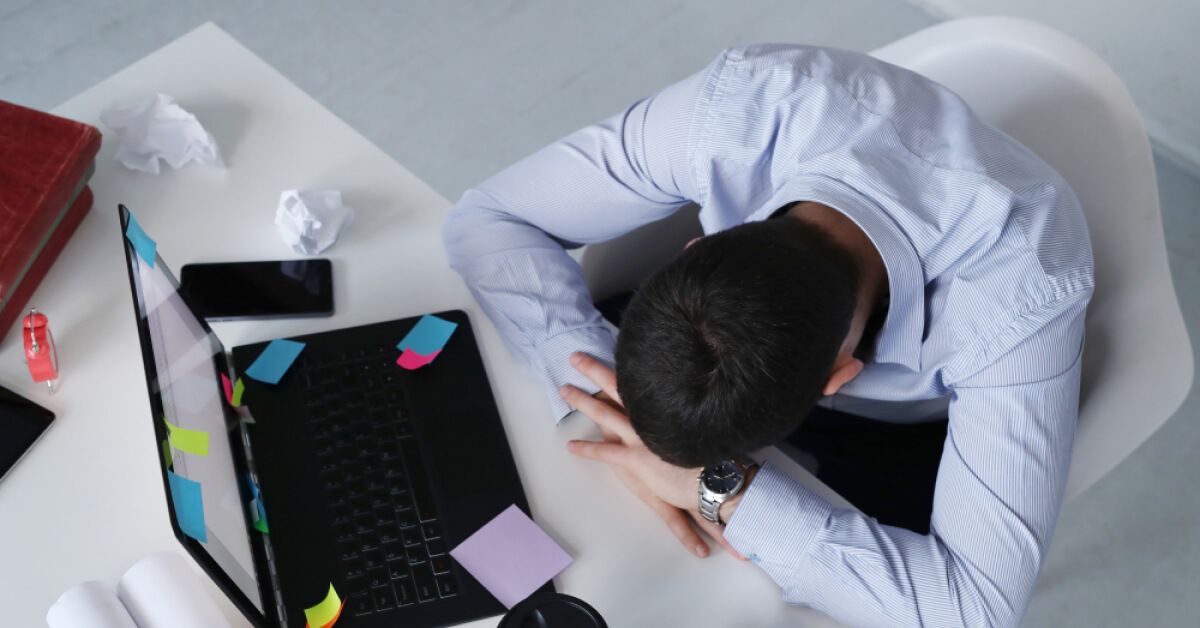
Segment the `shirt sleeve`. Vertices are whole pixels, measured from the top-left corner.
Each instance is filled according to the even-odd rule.
[[[458,272],[512,350],[543,382],[557,420],[571,411],[556,390],[567,382],[592,393],[598,390],[568,364],[569,354],[577,350],[588,353],[612,366],[615,338],[593,305],[579,266],[564,248],[612,239],[645,224],[667,217],[695,196],[692,171],[693,121],[712,67],[633,104],[617,115],[568,135],[467,191],[451,211],[442,232],[451,266]]]
[[[929,535],[884,525],[859,512],[835,507],[770,465],[758,472],[724,534],[737,550],[752,559],[782,588],[785,602],[810,606],[853,625],[969,626],[1016,626],[1030,599],[1061,504],[1077,418],[1086,298],[1058,311],[1033,334],[982,369],[954,384],[949,414],[949,428],[938,473]]]

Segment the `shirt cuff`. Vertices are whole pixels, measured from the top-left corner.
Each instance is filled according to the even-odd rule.
[[[767,461],[756,474],[724,531],[724,538],[742,554],[760,566],[781,588],[788,589],[796,572],[796,566],[803,560],[813,541],[824,527],[834,510],[831,504]]]
[[[609,329],[604,327],[591,327],[573,330],[559,334],[540,344],[536,349],[540,363],[541,376],[546,385],[550,404],[556,423],[575,410],[560,397],[559,389],[566,384],[570,384],[590,394],[598,392],[599,388],[572,366],[569,360],[571,354],[575,352],[586,353],[613,369],[615,362],[614,357],[615,337]]]

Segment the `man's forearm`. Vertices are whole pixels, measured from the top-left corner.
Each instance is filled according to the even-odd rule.
[[[567,360],[570,351],[585,351],[611,365],[613,337],[600,322],[578,264],[563,251],[563,242],[586,244],[610,239],[667,216],[699,194],[692,179],[694,153],[690,132],[696,101],[707,76],[703,71],[632,105],[612,117],[579,130],[517,162],[464,194],[448,218],[443,233],[450,264],[460,273],[512,349],[518,352],[544,381],[557,419],[569,410],[557,397],[558,386],[569,383],[594,392],[588,382],[568,373]]]

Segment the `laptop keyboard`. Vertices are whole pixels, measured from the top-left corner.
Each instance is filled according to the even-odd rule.
[[[297,363],[307,414],[317,451],[318,461],[333,520],[336,545],[347,587],[346,613],[364,615],[416,604],[429,604],[458,594],[457,578],[433,503],[429,477],[414,435],[411,416],[398,382],[400,372],[391,346],[374,349],[302,356]]]

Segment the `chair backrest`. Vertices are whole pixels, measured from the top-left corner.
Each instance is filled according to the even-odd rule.
[[[925,29],[873,52],[874,56],[928,76],[955,91],[984,119],[1022,142],[1060,172],[1080,198],[1087,218],[1095,258],[1096,290],[1088,311],[1079,422],[1067,491],[1068,498],[1079,494],[1126,457],[1178,409],[1191,385],[1194,370],[1191,348],[1169,272],[1151,150],[1141,119],[1121,81],[1097,55],[1076,41],[1048,27],[1013,18],[985,17],[950,21]],[[584,274],[597,299],[631,288],[675,255],[687,240],[701,233],[694,207],[608,243],[587,248],[583,257]]]
[[[1039,24],[1011,18],[984,17],[953,20],[921,31],[875,51],[872,55],[928,76],[959,94],[982,118],[1018,139],[1056,169],[1070,184],[1082,203],[1089,227],[1095,261],[1096,289],[1088,310],[1079,421],[1067,490],[1068,499],[1088,488],[1140,445],[1180,407],[1194,378],[1191,347],[1169,271],[1151,149],[1140,116],[1120,79],[1094,52],[1064,34]]]

